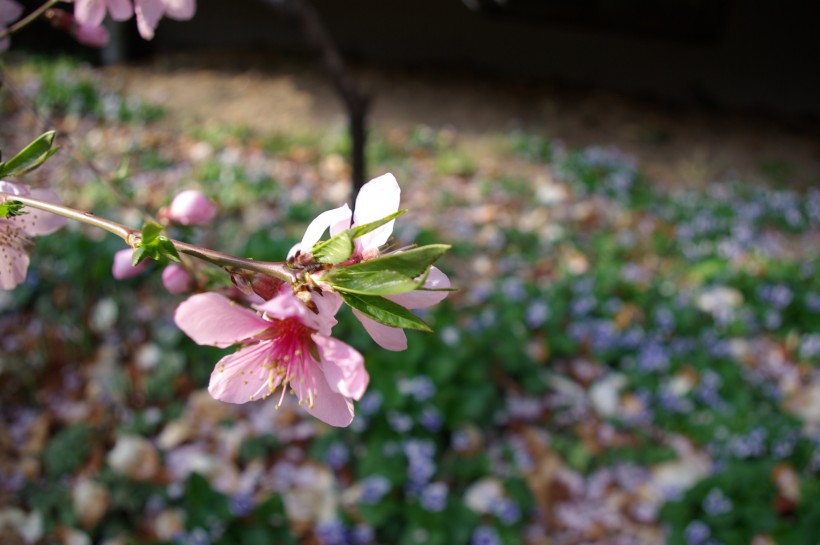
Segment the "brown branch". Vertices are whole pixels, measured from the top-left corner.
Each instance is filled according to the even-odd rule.
[[[365,148],[367,135],[366,120],[372,97],[358,86],[345,63],[337,45],[324,24],[321,17],[309,0],[263,0],[267,5],[298,19],[302,26],[303,33],[308,43],[320,51],[323,63],[337,92],[341,96],[347,111],[352,146],[351,153],[352,181],[352,203],[359,191],[366,180]]]

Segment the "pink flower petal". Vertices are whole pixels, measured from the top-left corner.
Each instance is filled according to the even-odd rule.
[[[250,345],[222,358],[216,365],[210,379],[208,390],[213,398],[226,402],[240,404],[260,399],[270,392],[268,380],[271,372],[263,367],[269,347],[268,343],[262,342]]]
[[[386,298],[409,309],[427,308],[434,305],[445,299],[450,292],[444,291],[422,291],[417,290],[409,292],[385,297]],[[432,289],[442,289],[451,287],[449,277],[437,268],[433,266],[423,286]]]
[[[349,398],[360,400],[369,383],[369,376],[364,366],[364,358],[360,353],[345,343],[332,337],[314,334],[311,337],[317,345],[321,358],[325,377],[331,390]]]
[[[198,344],[220,347],[227,347],[252,338],[270,327],[270,323],[258,316],[253,312],[235,304],[225,297],[217,293],[209,292],[192,296],[178,306],[174,318],[177,326]]]
[[[29,264],[29,258],[26,252],[22,249],[0,244],[0,289],[7,290],[11,290],[20,284],[25,281],[27,271]],[[8,226],[4,225],[0,221],[0,240],[2,240],[3,232]]]
[[[165,8],[166,16],[173,19],[180,20],[189,20],[194,16],[196,8],[196,0],[163,0]]]
[[[106,12],[104,0],[76,0],[74,14],[77,21],[80,25],[96,27],[102,24]]]
[[[18,184],[10,182],[0,180],[0,192],[15,195],[29,196],[30,194],[29,188],[23,184]],[[0,0],[1,3],[4,0]]]
[[[316,379],[310,384],[301,381],[290,384],[300,401],[300,405],[315,417],[332,426],[339,427],[346,427],[352,422],[354,415],[354,408],[352,402],[344,396],[331,390],[329,386],[320,373],[314,373]],[[307,392],[309,388],[313,390],[312,397],[313,401],[311,406]]]
[[[144,39],[149,40],[154,37],[154,32],[159,21],[162,17],[164,13],[164,7],[161,0],[135,0],[135,10],[138,29],[140,34]]]
[[[0,0],[0,23],[10,23],[18,19],[22,15],[24,10],[21,4],[13,0]]]
[[[217,212],[216,205],[199,190],[190,189],[179,193],[173,200],[168,210],[168,217],[174,222],[183,225],[206,225],[214,218]]]
[[[393,351],[404,351],[407,347],[407,340],[403,329],[387,326],[371,319],[354,309],[352,313],[357,317],[373,340],[381,347]]]
[[[25,210],[30,213],[20,218],[27,218],[31,221],[26,230],[30,235],[40,236],[49,234],[63,227],[67,221],[64,217],[48,212],[29,207]],[[49,190],[39,189],[34,189],[30,192],[32,197],[50,202],[59,203],[60,199],[55,193]]]
[[[330,227],[332,236],[349,228],[350,224],[351,212],[346,203],[341,207],[323,212],[310,223],[304,234],[302,241],[294,246],[289,253],[289,257],[295,254],[296,250],[300,250],[304,253],[310,252],[312,248],[322,237],[325,231]]]
[[[357,196],[353,220],[353,225],[362,225],[376,221],[398,211],[400,200],[400,189],[398,183],[393,175],[389,173],[372,180],[364,185]],[[393,230],[394,220],[357,239],[357,246],[362,250],[375,249],[387,242]]]
[[[180,265],[174,264],[170,264],[162,271],[162,282],[167,291],[173,294],[180,294],[189,291],[191,286],[191,277],[187,270]]]
[[[136,266],[132,266],[133,252],[133,248],[126,248],[115,253],[112,266],[112,276],[116,279],[121,280],[134,277],[140,274],[146,270],[149,264],[149,259],[144,260]]]
[[[109,41],[110,37],[107,29],[102,26],[90,26],[77,23],[73,26],[71,31],[78,42],[87,46],[100,48],[105,46]]]
[[[107,0],[108,11],[112,18],[117,21],[123,21],[128,19],[133,15],[134,9],[131,0]]]

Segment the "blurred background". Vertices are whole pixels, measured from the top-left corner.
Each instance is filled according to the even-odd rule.
[[[409,350],[397,354],[379,349],[345,311],[333,333],[364,353],[372,382],[350,429],[331,429],[291,404],[228,405],[212,400],[205,389],[213,365],[226,351],[196,346],[172,324],[173,309],[182,299],[164,291],[158,268],[124,282],[111,278],[112,257],[122,242],[75,224],[36,242],[26,285],[0,295],[0,539],[5,544],[472,544],[815,544],[820,531],[820,136],[815,23],[806,4],[777,9],[734,1],[490,0],[392,2],[315,0],[312,5],[342,57],[357,94],[370,97],[364,163],[369,177],[393,171],[402,187],[402,207],[411,210],[397,225],[398,241],[454,244],[441,266],[460,290],[423,316],[437,332],[409,334]],[[44,24],[20,33],[2,59],[0,146],[7,158],[45,130],[57,129],[61,152],[23,181],[58,192],[65,203],[136,226],[184,189],[199,188],[220,205],[212,227],[181,234],[209,247],[257,259],[281,260],[315,214],[350,199],[352,183],[349,109],[317,47],[283,1],[200,2],[193,21],[161,21],[153,42],[140,41],[131,21],[109,25],[112,43],[100,52],[83,48]]]

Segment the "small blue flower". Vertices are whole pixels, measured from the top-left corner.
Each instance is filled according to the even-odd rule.
[[[711,532],[709,526],[701,520],[694,520],[689,523],[684,530],[684,539],[688,545],[702,545],[711,536]]]
[[[375,532],[372,526],[365,523],[358,523],[350,530],[350,538],[353,545],[368,545],[374,542],[375,536]]]
[[[349,461],[349,450],[347,446],[340,442],[333,442],[325,453],[324,458],[325,463],[336,471],[340,469]]]
[[[731,499],[726,496],[720,488],[713,488],[702,502],[702,508],[707,515],[713,516],[717,516],[728,513],[732,510],[733,506]]]
[[[509,498],[502,498],[491,507],[493,512],[503,524],[509,526],[518,522],[521,517],[521,512],[520,508],[516,502]]]
[[[248,515],[253,510],[255,503],[252,495],[245,493],[241,494],[237,494],[230,497],[229,502],[229,507],[231,511],[235,516],[242,517]]]
[[[344,545],[347,543],[346,534],[346,528],[343,522],[336,519],[320,523],[319,524],[316,529],[316,536],[319,542],[323,545]]]
[[[471,539],[471,545],[501,545],[501,540],[496,528],[489,526],[483,525],[477,527],[473,532]]]
[[[396,411],[390,411],[387,415],[388,422],[392,430],[400,434],[406,433],[412,429],[413,425],[413,419],[407,414]]]
[[[449,491],[448,486],[442,482],[435,482],[427,485],[421,490],[420,497],[420,504],[422,508],[430,512],[441,512],[446,508]]]
[[[425,407],[422,411],[419,417],[419,422],[424,429],[430,432],[437,432],[442,428],[444,420],[440,411],[434,407]]]
[[[365,478],[360,481],[361,491],[361,502],[367,504],[375,504],[381,501],[384,496],[390,491],[391,485],[390,481],[385,477],[381,475],[372,475]]]
[[[383,402],[383,397],[382,393],[376,390],[369,390],[362,398],[357,407],[366,415],[371,415],[379,411]]]

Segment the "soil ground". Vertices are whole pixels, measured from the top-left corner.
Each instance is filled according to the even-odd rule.
[[[433,127],[449,126],[457,130],[462,143],[481,155],[513,128],[549,136],[571,146],[615,146],[636,157],[649,178],[660,183],[695,185],[735,178],[743,180],[805,187],[820,184],[820,124],[817,120],[774,118],[758,112],[736,112],[691,105],[675,105],[594,91],[566,89],[539,83],[496,80],[486,77],[355,68],[356,77],[374,98],[370,121],[378,130],[426,125]],[[242,125],[264,133],[299,131],[320,131],[344,125],[343,107],[320,66],[304,60],[233,53],[201,54],[164,57],[148,64],[110,67],[103,70],[108,82],[120,90],[166,106],[168,128],[213,122]]]

